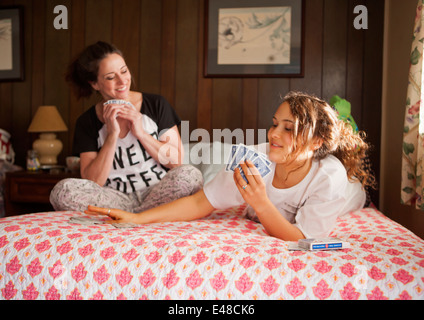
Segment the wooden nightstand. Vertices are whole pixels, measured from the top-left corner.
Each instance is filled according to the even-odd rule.
[[[78,179],[79,174],[65,173],[64,172],[55,174],[40,171],[36,172],[26,171],[6,172],[5,184],[5,216],[10,216],[29,213],[48,211],[54,211],[49,201],[49,195],[56,183],[63,179],[73,177]]]

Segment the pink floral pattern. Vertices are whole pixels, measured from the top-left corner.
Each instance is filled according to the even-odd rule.
[[[412,205],[419,209],[424,210],[424,184],[423,180],[424,166],[423,158],[424,154],[424,135],[422,131],[422,124],[421,106],[423,105],[422,96],[423,71],[424,31],[423,25],[424,21],[424,1],[420,0],[417,5],[411,49],[409,74],[404,125],[403,142],[402,172],[401,191],[401,199],[404,204]]]
[[[50,212],[25,215],[0,219],[0,299],[30,300],[149,299],[243,299],[396,300],[424,299],[424,241],[374,209],[370,208],[350,213],[338,219],[337,225],[332,234],[350,243],[352,248],[336,251],[305,252],[288,250],[288,243],[269,236],[261,225],[245,218],[245,206],[217,212],[199,221],[155,224],[126,229],[117,229],[110,225],[83,226],[69,223],[69,217],[81,214],[76,212]]]

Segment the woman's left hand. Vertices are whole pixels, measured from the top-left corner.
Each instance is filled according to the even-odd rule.
[[[128,105],[124,105],[123,107],[118,113],[119,118],[127,120],[129,124],[129,128],[131,132],[134,136],[139,137],[143,136],[145,132],[142,123],[142,114],[134,108]]]
[[[244,200],[256,211],[262,211],[261,208],[265,208],[270,202],[266,192],[266,186],[258,170],[253,163],[249,159],[245,162],[241,162],[240,165],[245,175],[248,180],[248,183],[244,180],[238,168],[234,173],[234,180],[236,185]]]

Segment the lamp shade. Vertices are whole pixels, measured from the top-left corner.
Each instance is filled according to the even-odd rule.
[[[57,109],[55,106],[40,106],[35,114],[29,127],[27,132],[56,132],[67,131],[68,129]]]

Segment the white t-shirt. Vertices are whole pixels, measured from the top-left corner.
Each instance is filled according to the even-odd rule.
[[[283,189],[277,189],[271,184],[275,173],[275,162],[271,166],[271,173],[264,178],[268,197],[283,216],[291,223],[296,225],[306,238],[316,238],[328,236],[335,226],[336,219],[340,216],[363,207],[366,200],[366,193],[359,182],[352,183],[348,179],[346,171],[342,163],[335,156],[330,156],[320,161],[314,160],[307,176],[299,183],[291,188]],[[245,202],[235,184],[233,177],[233,172],[227,172],[224,167],[215,178],[204,186],[205,195],[214,208],[223,209],[240,205]],[[249,216],[255,215],[253,209],[249,206],[247,210]]]
[[[156,184],[164,177],[168,169],[164,167],[158,162],[145,150],[143,146],[130,131],[125,138],[117,140],[113,164],[104,187],[109,187],[127,194],[143,190]],[[162,134],[174,126],[180,124],[180,119],[165,98],[159,95],[143,93],[143,100],[141,108],[143,129],[157,140]],[[105,142],[107,135],[107,127],[98,118],[96,114],[95,105],[80,116],[77,121],[76,125],[73,148],[73,154],[78,156],[84,152],[98,152]]]

